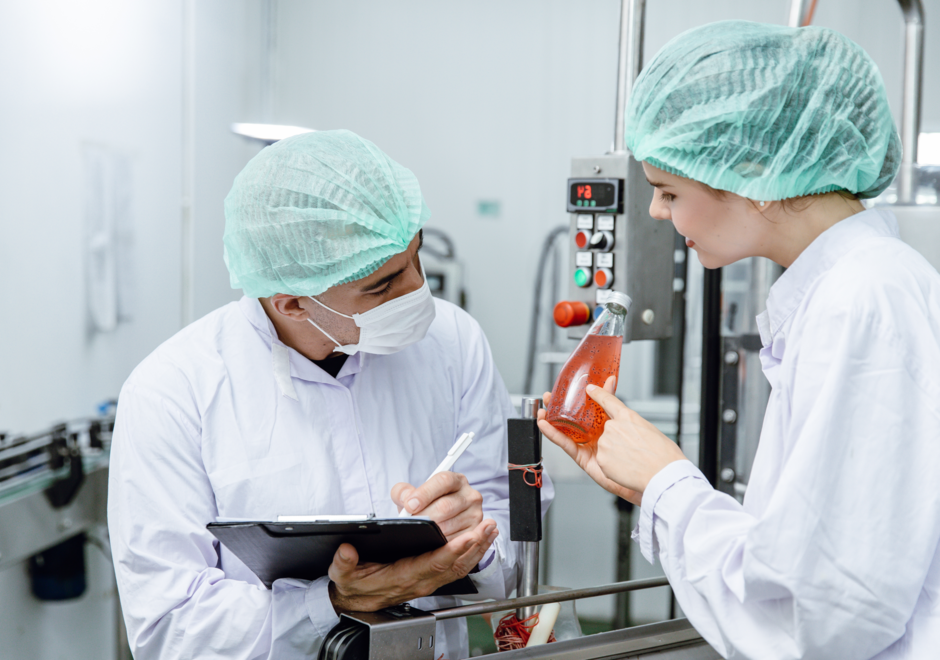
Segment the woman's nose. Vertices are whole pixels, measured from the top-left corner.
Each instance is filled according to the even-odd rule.
[[[668,206],[665,204],[657,200],[654,193],[654,198],[651,202],[649,210],[649,213],[651,217],[657,220],[671,220],[671,214]]]

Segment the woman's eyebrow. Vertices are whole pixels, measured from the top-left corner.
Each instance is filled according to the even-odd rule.
[[[662,182],[657,182],[651,181],[647,176],[646,179],[647,181],[651,186],[659,188],[667,186],[671,185],[670,184]]]

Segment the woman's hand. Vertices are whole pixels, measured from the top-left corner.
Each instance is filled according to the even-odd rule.
[[[543,397],[545,408],[538,411],[538,426],[542,433],[551,441],[562,449],[596,482],[607,491],[632,503],[639,506],[642,494],[623,487],[606,477],[597,462],[597,443],[578,444],[574,442],[560,431],[546,421],[546,410],[551,402],[551,394],[546,392]],[[616,378],[610,377],[605,385],[611,393],[615,390]]]
[[[611,419],[605,423],[604,431],[596,444],[576,444],[544,420],[544,412],[539,413],[539,427],[545,436],[568,453],[597,483],[610,492],[640,506],[643,493],[652,477],[670,463],[686,458],[678,446],[650,423],[619,401],[614,394],[616,379],[610,376],[604,388],[588,385],[587,394],[602,407]],[[550,400],[550,395],[545,394],[546,406]]]

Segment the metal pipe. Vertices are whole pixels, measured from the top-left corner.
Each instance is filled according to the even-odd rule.
[[[517,587],[517,595],[522,597],[538,595],[539,558],[539,544],[536,540],[532,542],[522,542],[522,568]],[[531,397],[523,397],[521,405],[521,418],[526,419],[536,419],[542,403],[541,398]],[[516,612],[517,618],[521,621],[537,613],[536,607],[519,607]],[[541,458],[541,445],[538,454]]]
[[[520,609],[528,607],[534,608],[549,603],[562,602],[659,587],[668,586],[668,579],[664,577],[658,577],[615,583],[594,587],[553,592],[520,598],[486,602],[469,605],[443,609],[431,612],[438,621],[442,620],[489,613],[516,608]]]
[[[902,159],[897,181],[898,204],[910,204],[914,202],[914,166],[917,162],[917,150],[920,131],[924,46],[924,12],[921,0],[899,0],[905,23],[904,61],[903,76],[903,97],[901,119],[901,127]]]
[[[621,18],[619,44],[618,77],[615,116],[615,128],[613,153],[623,153],[626,149],[624,136],[625,130],[624,126],[626,105],[635,82],[642,68],[645,9],[645,0],[621,0]]]
[[[814,0],[792,0],[791,2],[788,23],[788,27],[801,27],[807,24],[812,5]]]

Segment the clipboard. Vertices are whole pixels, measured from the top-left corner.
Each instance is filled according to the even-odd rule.
[[[425,519],[370,519],[357,521],[268,522],[223,522],[209,523],[206,528],[237,557],[270,589],[275,580],[283,578],[314,580],[327,574],[337,548],[343,543],[349,543],[356,548],[361,562],[391,563],[404,558],[419,555],[444,546],[447,540],[435,522]],[[477,590],[471,579],[466,576],[437,589],[432,596],[477,594]]]

